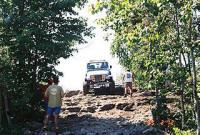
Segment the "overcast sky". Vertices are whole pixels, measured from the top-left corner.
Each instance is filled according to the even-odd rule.
[[[104,41],[103,37],[105,36],[105,32],[97,25],[95,21],[98,17],[103,15],[104,14],[92,15],[90,14],[88,10],[89,10],[87,5],[85,8],[80,11],[80,15],[88,18],[88,24],[96,27],[94,31],[93,32],[95,33],[95,37],[86,41],[88,41],[88,43],[83,45],[78,45],[79,50],[78,53],[74,53],[74,56],[71,57],[67,59],[61,59],[61,62],[57,67],[58,70],[63,72],[64,76],[60,78],[60,85],[66,90],[82,90],[82,87],[84,79],[86,72],[86,63],[90,60],[98,60],[103,59],[108,61],[112,66],[113,67],[111,71],[116,81],[116,76],[119,76],[121,73],[121,67],[118,63],[118,62],[117,58],[113,58],[111,55],[110,50],[110,42]]]

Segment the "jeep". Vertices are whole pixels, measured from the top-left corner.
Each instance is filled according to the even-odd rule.
[[[87,63],[87,73],[86,73],[84,82],[83,87],[83,94],[85,95],[91,92],[94,92],[96,94],[104,92],[104,94],[108,94],[112,92],[113,91],[115,87],[115,83],[114,82],[113,77],[110,70],[111,70],[112,67],[107,61],[103,60],[92,60]]]

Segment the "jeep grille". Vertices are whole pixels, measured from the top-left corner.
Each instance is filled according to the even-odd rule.
[[[105,77],[102,76],[104,75],[94,75],[90,76],[93,82],[96,82],[105,81]]]

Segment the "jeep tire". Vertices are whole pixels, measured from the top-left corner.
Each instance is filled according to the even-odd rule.
[[[114,93],[115,95],[115,84],[113,80],[111,83],[110,81],[109,88],[109,94],[113,95]]]
[[[102,93],[102,88],[95,88],[94,90],[94,94],[97,95],[101,95]]]
[[[83,95],[87,95],[89,92],[89,86],[86,82],[84,85],[83,83]]]

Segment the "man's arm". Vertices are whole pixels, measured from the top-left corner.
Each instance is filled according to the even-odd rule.
[[[64,96],[64,92],[61,86],[61,98],[65,97]]]
[[[45,95],[43,96],[47,97],[48,97],[48,96],[49,86],[45,92]]]
[[[132,81],[134,81],[135,77],[135,75],[132,71]]]

